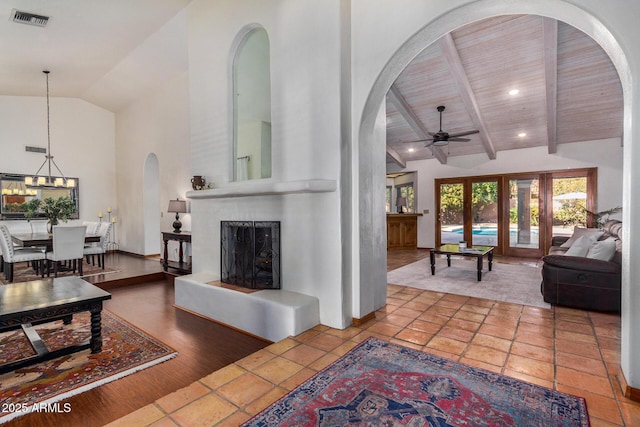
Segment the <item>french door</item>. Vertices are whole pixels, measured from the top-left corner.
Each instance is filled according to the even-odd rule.
[[[493,246],[496,254],[524,257],[541,257],[550,245],[552,235],[571,234],[574,226],[590,226],[587,212],[595,210],[597,172],[595,168],[573,170],[441,179],[435,180],[436,215],[436,246],[464,241],[469,245]]]
[[[539,257],[543,255],[545,238],[543,215],[544,215],[544,189],[545,175],[538,173],[526,174],[510,175],[503,177],[506,185],[504,211],[505,220],[502,229],[505,244],[503,254],[512,256],[531,257]]]
[[[497,178],[473,178],[436,180],[437,206],[438,212],[436,230],[437,245],[466,241],[469,246],[474,245],[493,246],[500,249],[501,241],[499,230],[499,226],[501,214],[501,202],[499,198],[501,183]]]

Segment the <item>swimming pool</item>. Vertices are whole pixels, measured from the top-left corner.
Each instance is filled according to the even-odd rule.
[[[480,226],[472,228],[472,234],[475,236],[497,236],[497,227]],[[462,235],[464,231],[463,227],[460,226],[446,230],[454,233]],[[516,236],[518,231],[517,228],[512,228],[510,231],[510,236]],[[531,236],[537,236],[538,232],[537,228],[535,229],[531,229]]]

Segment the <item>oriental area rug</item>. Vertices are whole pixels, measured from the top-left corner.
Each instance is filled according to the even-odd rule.
[[[443,427],[464,426],[525,426],[588,427],[589,423],[585,400],[581,398],[466,365],[374,338],[369,338],[336,361],[245,423],[244,426],[431,426]]]
[[[89,349],[19,369],[0,376],[0,424],[15,418],[43,405],[52,405],[62,400],[170,359],[178,355],[174,350],[106,310],[102,310],[102,335],[103,345],[102,352],[92,355]],[[50,351],[88,340],[91,335],[89,313],[74,314],[72,324],[66,325],[59,321],[42,324],[35,328],[45,344]],[[0,334],[0,363],[18,360],[34,353],[22,330],[20,329]]]
[[[427,290],[474,297],[544,308],[550,308],[550,304],[544,302],[540,289],[542,279],[541,268],[522,264],[512,264],[496,263],[494,258],[492,271],[488,271],[486,258],[483,264],[482,280],[477,282],[477,266],[476,261],[453,256],[451,260],[451,267],[447,267],[446,257],[436,257],[435,275],[431,274],[429,257],[391,271],[387,273],[387,283]]]

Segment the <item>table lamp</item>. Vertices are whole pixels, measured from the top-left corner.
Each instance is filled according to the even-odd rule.
[[[398,196],[396,201],[397,211],[399,213],[404,213],[403,208],[405,206],[406,206],[407,201],[406,197]]]
[[[187,213],[186,205],[186,201],[177,199],[175,200],[170,200],[168,210],[169,213],[176,213],[175,220],[173,223],[174,230],[172,231],[175,233],[180,233],[181,231],[182,224],[179,218],[179,213]]]

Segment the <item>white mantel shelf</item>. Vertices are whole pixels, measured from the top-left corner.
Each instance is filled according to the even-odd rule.
[[[269,195],[278,195],[304,193],[311,193],[334,192],[337,188],[337,184],[335,180],[313,179],[315,180],[284,181],[286,182],[251,182],[233,183],[229,184],[224,187],[204,190],[190,191],[186,193],[186,198],[195,199],[226,198]]]

